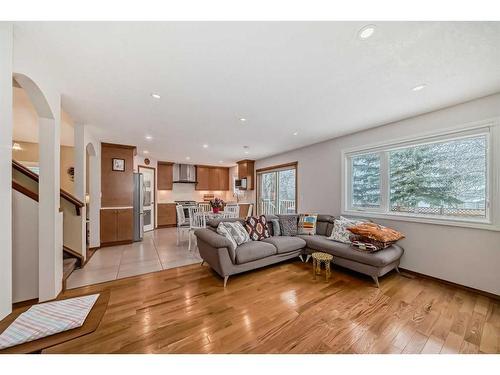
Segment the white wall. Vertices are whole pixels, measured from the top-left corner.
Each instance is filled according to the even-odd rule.
[[[341,151],[345,148],[366,145],[443,129],[500,116],[500,93],[459,105],[324,142],[257,161],[256,169],[298,160],[298,212],[316,212],[337,215],[341,214]],[[392,227],[406,234],[406,239],[400,242],[405,249],[401,267],[421,273],[500,295],[500,280],[498,268],[500,264],[500,232],[449,226],[376,219],[381,224]],[[500,169],[500,160],[496,160],[496,167]]]
[[[38,298],[39,287],[38,252],[38,202],[17,191],[13,190],[12,195],[12,232],[13,248],[12,271],[12,293],[13,303]]]
[[[52,66],[49,62],[47,53],[43,46],[33,43],[14,26],[14,32],[16,44],[13,50],[13,71],[20,86],[24,88],[37,111],[39,119],[39,161],[40,171],[39,194],[39,300],[43,301],[55,298],[62,289],[62,222],[60,222],[62,216],[59,211],[60,167],[60,148],[61,96],[57,73],[52,71]]]
[[[86,159],[87,146],[91,145],[95,152],[95,156],[89,157],[89,172],[90,176],[89,193],[90,197],[89,212],[89,221],[90,235],[89,246],[92,248],[100,246],[100,219],[101,197],[101,162],[100,155],[101,151],[100,142],[97,137],[94,136],[89,127],[82,124],[75,124],[75,196],[85,203],[85,198],[87,182],[86,168],[87,158]],[[86,225],[85,221],[86,215],[86,208],[84,207],[82,211],[82,249],[86,249]],[[85,258],[86,256],[86,251],[82,251]]]
[[[13,31],[11,23],[0,22],[0,125],[0,202],[2,202],[2,208],[0,211],[0,320],[11,312],[12,304],[12,236],[11,225],[12,217],[11,204],[12,194],[11,183],[12,178],[11,174],[12,144],[12,108],[13,104],[12,99],[12,64],[13,54]]]

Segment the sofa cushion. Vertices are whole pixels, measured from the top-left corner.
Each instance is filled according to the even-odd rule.
[[[304,239],[294,236],[273,236],[262,241],[268,243],[269,243],[275,246],[277,250],[277,253],[285,253],[305,248],[306,246],[306,242]]]
[[[299,237],[305,240],[308,248],[312,250],[325,252],[330,254],[336,256],[377,267],[382,267],[391,263],[399,259],[403,254],[403,249],[397,245],[393,245],[387,248],[374,253],[364,253],[350,247],[350,245],[330,240],[326,236],[316,235],[312,236],[304,235]],[[335,259],[333,261],[335,264]]]
[[[284,215],[278,215],[280,224],[281,231],[281,235],[284,236],[293,236],[297,235],[298,227],[298,215],[296,214],[286,214]]]
[[[330,237],[333,231],[334,225],[334,223],[328,223],[326,229],[326,233],[324,235],[328,237]]]
[[[314,234],[330,236],[331,232],[331,228],[330,231],[328,232],[329,225],[333,228],[333,224],[335,219],[332,215],[319,214],[317,218],[316,229],[316,233]]]
[[[325,222],[319,221],[316,224],[316,233],[314,234],[322,235],[326,235],[327,229],[327,227],[329,223]]]
[[[269,256],[276,255],[277,251],[276,247],[271,244],[267,243],[263,241],[250,241],[245,243],[244,243],[236,248],[236,263],[241,264],[264,258]]]
[[[318,215],[317,219],[319,223],[320,222],[334,223],[335,217],[331,215],[325,214],[318,214]]]

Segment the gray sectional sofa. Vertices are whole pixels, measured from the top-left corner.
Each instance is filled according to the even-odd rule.
[[[248,271],[297,257],[307,262],[312,252],[319,251],[333,255],[333,263],[340,266],[371,276],[378,287],[378,277],[382,276],[394,269],[398,271],[400,259],[404,251],[402,247],[394,245],[374,253],[366,253],[353,249],[350,245],[334,241],[328,239],[332,231],[335,217],[330,215],[318,215],[316,235],[278,236],[274,236],[271,229],[271,237],[260,241],[251,241],[238,246],[233,252],[229,240],[215,231],[221,221],[244,221],[240,219],[222,219],[210,220],[207,224],[207,228],[195,231],[200,254],[204,262],[208,263],[224,280],[224,287],[226,286],[229,276]],[[278,217],[271,215],[266,215],[267,220]]]

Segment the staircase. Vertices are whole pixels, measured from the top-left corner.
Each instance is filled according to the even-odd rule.
[[[22,254],[16,254],[12,260],[17,262],[13,269],[18,272],[29,264],[30,269],[37,274],[29,278],[22,274],[14,275],[13,281],[19,283],[13,287],[18,289],[21,300],[27,299],[27,297],[36,298],[35,294],[38,289],[38,243],[37,239],[38,229],[38,186],[39,178],[37,174],[33,172],[17,161],[12,160],[12,187],[14,191],[18,192],[15,209],[28,207],[24,211],[14,212],[20,219],[16,224],[19,230],[17,240],[22,249]],[[75,234],[81,233],[81,209],[85,204],[68,192],[61,189],[60,194],[60,206],[63,213],[63,269],[62,286],[65,290],[67,279],[75,269],[85,266],[83,254],[78,251],[74,250],[79,243],[79,238],[74,239]],[[29,244],[30,248],[26,249],[24,236],[28,231],[33,239]],[[31,285],[18,285],[21,283],[26,283]],[[13,236],[13,242],[17,238]],[[14,302],[22,302],[15,299]]]
[[[79,254],[67,247],[63,246],[63,290],[67,289],[66,288],[66,281],[71,274],[75,269],[82,268],[84,265],[84,260],[83,256]]]
[[[68,278],[71,274],[77,267],[76,268],[77,260],[74,258],[64,258],[63,263],[63,290],[67,289],[66,288],[66,282]]]

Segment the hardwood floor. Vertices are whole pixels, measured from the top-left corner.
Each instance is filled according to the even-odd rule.
[[[91,292],[110,291],[109,305],[98,329],[91,334],[46,350],[47,353],[500,353],[500,301],[424,278],[410,278],[393,273],[381,279],[380,289],[375,288],[370,278],[334,267],[331,282],[313,281],[310,263],[305,264],[297,260],[230,278],[227,289],[222,288],[222,280],[207,266],[193,265],[66,291],[64,295],[69,297]]]

